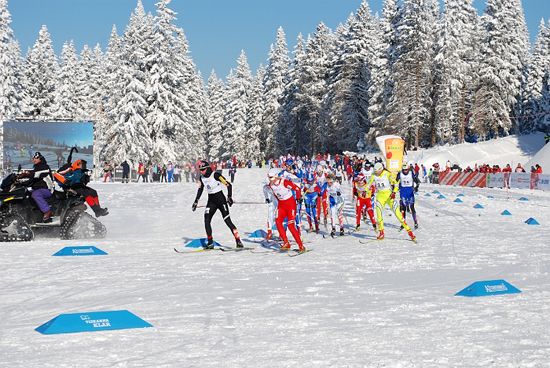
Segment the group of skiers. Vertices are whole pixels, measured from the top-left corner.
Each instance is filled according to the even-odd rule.
[[[280,250],[289,250],[291,246],[285,228],[289,230],[298,246],[298,251],[303,253],[306,249],[301,238],[302,218],[304,212],[308,225],[307,231],[314,231],[318,233],[322,215],[323,222],[326,227],[330,218],[332,237],[336,236],[337,225],[340,236],[344,235],[344,207],[345,201],[342,188],[342,178],[337,175],[340,167],[323,160],[304,163],[288,157],[281,167],[273,167],[268,171],[263,190],[265,201],[268,206],[267,235],[268,240],[273,238],[273,227],[277,229],[281,241]],[[353,167],[352,184],[352,196],[355,203],[355,231],[360,230],[361,218],[366,222],[368,217],[373,228],[377,233],[377,240],[385,239],[383,211],[386,206],[390,207],[412,241],[416,241],[416,237],[405,220],[406,212],[412,213],[415,230],[418,226],[415,206],[415,194],[418,190],[420,182],[412,166],[404,164],[401,171],[396,175],[386,170],[381,162],[372,163],[366,159],[347,164]],[[205,187],[208,193],[208,200],[204,216],[207,239],[206,248],[214,248],[211,224],[212,215],[219,209],[227,225],[232,230],[238,249],[243,247],[239,234],[229,215],[229,206],[233,205],[231,183],[218,172],[214,172],[208,162],[202,160],[197,163],[197,167],[201,174],[200,185],[191,210],[196,211],[198,202]],[[223,186],[227,186],[228,194],[227,200],[222,191]],[[395,198],[399,192],[399,201]]]

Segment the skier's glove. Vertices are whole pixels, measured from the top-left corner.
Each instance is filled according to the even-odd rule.
[[[192,205],[192,211],[195,211],[197,207],[197,202],[194,202]]]
[[[417,193],[418,193],[418,188],[419,190],[418,185],[416,188],[415,186],[414,192]]]
[[[301,196],[298,200],[299,204],[302,205],[303,203],[303,199]]]
[[[227,198],[227,202],[230,207],[232,206],[234,202],[233,203],[232,197],[228,196]]]
[[[267,198],[266,197],[265,202],[266,204],[270,204],[272,202]]]
[[[395,199],[396,195],[395,191],[394,193],[393,191],[390,196],[391,199]]]

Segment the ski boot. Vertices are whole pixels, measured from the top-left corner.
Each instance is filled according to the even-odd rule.
[[[414,224],[414,228],[415,230],[418,229],[418,224],[416,221]]]
[[[267,232],[266,238],[264,239],[268,240],[271,240],[273,236],[273,233],[271,229],[270,228]]]
[[[375,232],[377,231],[377,227],[376,223],[373,223],[372,225]]]
[[[412,241],[416,243],[416,237],[412,231],[413,230],[409,230],[408,233],[409,236],[411,240]]]
[[[330,234],[331,237],[335,237],[336,233],[336,230],[333,226]]]
[[[340,229],[340,236],[344,236],[344,229],[342,226]]]
[[[405,226],[401,225],[399,231],[400,232],[405,228],[403,227]]]
[[[288,243],[284,243],[280,248],[280,252],[281,250],[282,252],[290,250],[291,248],[290,244],[287,242]]]
[[[203,249],[214,249],[214,243],[212,238],[208,239],[208,240],[207,244],[203,245]]]
[[[303,253],[307,251],[307,249],[303,246],[301,246],[298,251],[298,253]]]
[[[244,247],[242,242],[240,238],[236,238],[235,241],[236,239],[236,248],[242,248]]]
[[[99,208],[95,211],[95,216],[98,217],[105,216],[109,214],[108,209],[106,208]]]
[[[380,231],[377,237],[377,240],[383,240],[385,235],[384,234],[384,230],[380,230]]]
[[[54,214],[54,213],[50,210],[43,214],[43,223],[50,223],[52,222],[52,218]]]
[[[319,225],[317,224],[315,224],[315,233],[318,234],[319,234]]]
[[[355,230],[358,231],[359,231],[360,227],[360,224],[356,224]]]

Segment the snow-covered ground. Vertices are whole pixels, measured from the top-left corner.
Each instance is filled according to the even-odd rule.
[[[359,239],[372,239],[374,234],[368,225],[358,233],[332,239],[313,234],[304,235],[311,252],[292,258],[284,254],[258,254],[250,252],[207,252],[181,255],[174,252],[173,247],[182,247],[188,239],[204,236],[202,211],[190,209],[196,190],[195,184],[94,184],[104,205],[108,206],[111,214],[103,220],[108,228],[108,237],[100,241],[64,241],[43,238],[29,243],[0,244],[0,367],[420,367],[548,367],[550,363],[550,247],[550,193],[523,191],[421,186],[417,204],[419,216],[418,245],[405,240],[406,234],[398,232],[396,219],[387,215],[387,240],[360,243]],[[44,336],[33,329],[61,313],[127,309],[153,324],[154,328]],[[522,294],[474,298],[457,297],[453,295],[476,280],[504,279],[522,290]],[[261,184],[265,170],[245,169],[237,172],[234,201],[262,201]],[[266,205],[235,204],[230,212],[242,235],[265,226]],[[94,245],[110,253],[106,257],[51,257],[53,253],[67,245]],[[213,223],[215,239],[223,244],[234,245],[230,233],[218,213]],[[448,199],[424,195],[438,188]],[[534,216],[542,225],[530,226],[523,221]],[[347,220],[353,225],[351,205],[346,206]],[[465,195],[461,204],[452,202],[460,192]],[[499,215],[506,208],[513,216]],[[518,201],[521,196],[529,197],[529,201]],[[479,202],[485,209],[472,208]],[[345,185],[348,200],[351,190]]]
[[[422,163],[429,167],[436,162],[444,166],[448,159],[453,164],[457,164],[463,168],[470,166],[473,168],[476,163],[479,165],[486,164],[493,165],[497,164],[503,167],[509,163],[514,169],[518,163],[525,165],[544,145],[544,133],[536,133],[527,135],[513,135],[502,138],[476,143],[465,143],[452,146],[448,145],[422,150],[408,152],[408,161]]]

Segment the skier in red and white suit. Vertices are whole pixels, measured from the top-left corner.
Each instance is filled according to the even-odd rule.
[[[317,222],[320,223],[320,219],[321,211],[323,212],[324,220],[324,224],[327,225],[328,210],[329,206],[328,205],[328,196],[326,190],[326,175],[325,170],[322,165],[318,165],[316,169],[316,180],[317,184],[321,190],[320,194],[317,200]]]
[[[287,220],[287,226],[299,247],[299,251],[301,252],[305,251],[299,232],[295,225],[296,211],[296,201],[302,201],[300,188],[295,184],[288,180],[278,176],[280,169],[271,169],[268,173],[269,182],[268,186],[272,191],[278,202],[278,208],[277,217],[275,221],[279,234],[284,243],[280,249],[283,250],[289,250],[290,246],[283,223],[286,218]],[[296,195],[296,200],[294,199],[292,190]]]

